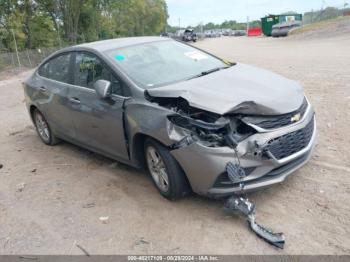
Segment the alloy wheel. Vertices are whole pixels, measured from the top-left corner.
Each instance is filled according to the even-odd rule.
[[[154,181],[157,186],[161,191],[166,192],[169,190],[169,180],[166,168],[164,162],[162,158],[155,148],[151,146],[148,146],[146,152],[146,157],[148,168]]]
[[[37,112],[35,115],[35,121],[36,127],[40,136],[45,142],[49,142],[50,140],[50,131],[48,125],[46,121],[42,115],[42,114]]]

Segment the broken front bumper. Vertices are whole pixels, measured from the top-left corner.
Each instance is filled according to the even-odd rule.
[[[185,147],[171,151],[184,170],[192,187],[193,191],[199,194],[214,197],[225,197],[234,193],[238,194],[256,190],[284,181],[286,177],[305,164],[310,158],[315,143],[316,133],[316,121],[313,109],[309,105],[304,117],[298,122],[285,127],[273,130],[259,130],[259,132],[240,142],[237,147],[240,165],[244,169],[247,176],[238,183],[232,183],[228,178],[226,171],[226,166],[228,162],[232,162],[237,163],[234,149],[227,147],[206,147],[197,142]],[[285,148],[279,146],[286,141]]]

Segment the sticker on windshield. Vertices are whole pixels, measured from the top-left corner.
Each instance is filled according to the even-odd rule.
[[[208,56],[203,53],[196,51],[190,51],[192,52],[188,52],[184,53],[184,55],[192,59],[197,61],[205,59],[208,59]]]
[[[121,61],[125,60],[125,57],[122,55],[116,55],[115,58],[117,61]]]

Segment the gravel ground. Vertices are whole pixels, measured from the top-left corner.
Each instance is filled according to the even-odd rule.
[[[345,37],[319,40],[255,38],[224,38],[210,39],[195,44],[202,48],[211,51],[220,57],[269,69],[302,83],[317,113],[318,127],[318,141],[315,152],[310,162],[281,184],[248,196],[258,207],[258,222],[286,234],[286,245],[284,250],[277,250],[256,237],[247,227],[243,219],[229,216],[222,211],[222,202],[194,196],[175,202],[169,202],[160,196],[145,173],[115,162],[67,143],[63,143],[51,148],[40,142],[26,112],[21,84],[28,72],[0,82],[0,163],[4,165],[0,172],[0,254],[83,254],[76,243],[92,254],[203,254],[350,254],[350,155],[349,151],[350,141],[350,38]],[[104,224],[99,217],[110,217]]]

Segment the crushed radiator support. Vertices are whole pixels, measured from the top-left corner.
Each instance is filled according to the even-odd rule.
[[[258,224],[255,219],[255,205],[251,203],[248,199],[234,195],[226,200],[224,207],[228,212],[238,214],[243,214],[246,218],[249,225],[250,229],[256,233],[256,235],[272,245],[282,249],[284,248],[285,241],[285,237],[283,233],[274,233],[270,230]]]

